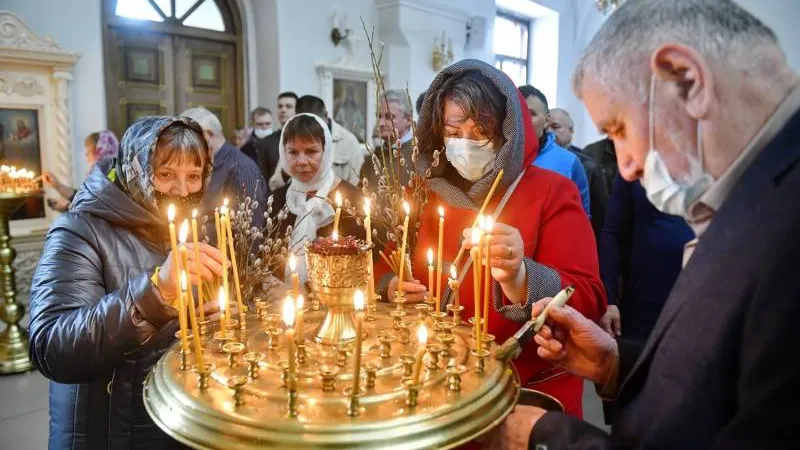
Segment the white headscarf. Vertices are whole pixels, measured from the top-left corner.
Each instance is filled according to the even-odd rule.
[[[307,113],[300,113],[289,119],[283,127],[279,145],[279,165],[285,172],[290,174],[283,134],[295,118],[303,116],[313,117],[324,131],[324,145],[321,161],[317,172],[311,181],[305,183],[293,177],[286,194],[286,203],[290,212],[297,216],[292,232],[289,249],[297,256],[298,262],[297,270],[301,280],[305,281],[307,277],[304,242],[313,240],[316,236],[318,229],[332,222],[335,212],[332,206],[325,199],[335,184],[335,175],[333,169],[333,158],[334,154],[332,136],[327,125],[322,119],[315,115]],[[306,193],[316,191],[315,196],[309,199]]]

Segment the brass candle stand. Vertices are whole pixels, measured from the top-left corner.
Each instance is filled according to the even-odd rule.
[[[28,354],[28,334],[19,324],[25,313],[25,307],[16,301],[16,294],[15,271],[12,264],[17,254],[11,245],[9,221],[10,214],[24,202],[29,199],[42,196],[42,191],[12,192],[0,192],[0,261],[2,265],[2,293],[3,301],[0,307],[0,320],[5,324],[5,328],[0,334],[0,374],[8,374],[28,371],[33,367]]]
[[[511,364],[487,356],[496,344],[486,341],[483,352],[473,355],[471,329],[467,324],[455,326],[450,318],[421,348],[418,339],[406,339],[409,329],[416,329],[423,323],[430,327],[434,317],[426,313],[419,318],[414,304],[379,304],[373,312],[374,321],[362,320],[361,363],[361,384],[354,392],[355,331],[342,324],[355,323],[350,289],[339,277],[348,277],[350,284],[360,284],[361,266],[332,264],[333,270],[323,275],[312,261],[308,274],[317,273],[312,284],[323,308],[304,310],[305,334],[294,338],[304,347],[305,359],[296,358],[290,376],[288,340],[292,335],[278,320],[265,320],[265,308],[277,312],[281,306],[261,304],[259,314],[251,313],[245,317],[246,325],[233,339],[214,340],[217,323],[210,324],[211,332],[202,338],[207,371],[181,370],[180,344],[176,343],[155,366],[145,382],[144,403],[151,417],[168,435],[195,449],[326,448],[366,448],[389,447],[408,449],[452,448],[474,439],[500,423],[516,404],[520,392],[518,377]],[[418,379],[411,377],[416,355],[423,355]],[[397,308],[404,312],[401,327],[395,329]],[[188,365],[195,365],[192,353]]]

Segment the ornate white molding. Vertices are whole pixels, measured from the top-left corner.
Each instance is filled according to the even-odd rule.
[[[415,9],[428,14],[433,14],[456,21],[463,22],[465,26],[470,16],[468,12],[460,8],[452,6],[449,2],[445,3],[441,1],[431,0],[378,0],[376,6],[379,11],[389,8],[402,6],[406,8]]]
[[[0,107],[7,108],[34,109],[38,111],[38,125],[42,170],[52,172],[61,180],[72,181],[72,126],[70,106],[70,83],[72,79],[72,69],[80,54],[64,50],[53,38],[37,36],[15,13],[0,10],[0,65],[4,69],[0,74],[0,94]],[[11,222],[12,234],[16,236],[47,228],[57,213],[46,207],[46,217],[42,219],[21,220]]]
[[[46,91],[37,78],[24,75],[21,76],[6,72],[0,72],[0,93],[7,94],[5,95],[17,94],[24,97],[30,97],[43,94]]]

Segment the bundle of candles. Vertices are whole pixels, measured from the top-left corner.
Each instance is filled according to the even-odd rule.
[[[482,341],[492,342],[494,338],[488,335],[490,299],[492,294],[491,290],[492,280],[491,276],[490,253],[492,237],[493,221],[492,216],[478,215],[478,225],[472,228],[471,235],[471,242],[473,246],[470,251],[473,273],[473,294],[474,300],[473,335],[477,353],[482,352]]]
[[[40,190],[39,182],[42,176],[37,176],[31,171],[24,168],[18,169],[14,166],[2,165],[0,168],[0,192],[15,193],[25,193],[34,192]]]
[[[189,219],[184,219],[176,237],[175,222],[176,209],[171,204],[168,208],[168,217],[171,249],[173,255],[181,255],[175,260],[174,269],[180,281],[177,306],[179,313],[180,335],[182,363],[184,370],[189,350],[189,325],[193,331],[192,336],[195,358],[199,370],[205,370],[201,337],[205,332],[208,322],[205,317],[204,308],[205,300],[200,278],[189,279],[188,252],[186,245],[190,226]],[[231,226],[229,202],[227,197],[220,208],[215,209],[215,224],[218,247],[223,257],[223,268],[231,267],[239,315],[239,326],[244,327],[245,308],[242,301],[237,262],[234,249],[235,248]],[[220,336],[226,336],[231,325],[230,287],[228,269],[223,269],[222,274],[222,282],[218,292],[218,299],[220,315]],[[191,217],[191,229],[195,263],[199,264],[200,254],[198,243],[197,210],[193,210]],[[195,300],[192,285],[197,285],[197,303]],[[197,267],[194,272],[199,273]]]

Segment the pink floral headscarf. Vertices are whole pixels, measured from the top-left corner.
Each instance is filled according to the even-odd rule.
[[[95,159],[98,161],[108,158],[113,158],[117,156],[119,149],[119,142],[114,133],[108,130],[99,131],[97,142],[95,145]]]

